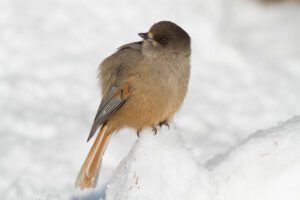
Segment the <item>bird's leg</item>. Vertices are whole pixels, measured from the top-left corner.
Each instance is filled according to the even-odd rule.
[[[140,137],[141,129],[138,129],[136,133],[138,137]]]
[[[152,126],[152,130],[154,133],[155,136],[157,133],[157,128],[154,126]]]
[[[168,130],[170,128],[169,124],[167,120],[163,120],[165,121],[161,121],[159,124],[160,129],[163,125],[164,125],[168,127]]]

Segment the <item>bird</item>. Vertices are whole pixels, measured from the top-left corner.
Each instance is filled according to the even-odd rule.
[[[92,125],[87,141],[88,141],[98,132],[94,142],[81,168],[76,180],[75,187],[82,189],[90,189],[96,187],[102,159],[105,150],[112,134],[123,128],[128,127],[134,129],[139,137],[142,130],[146,128],[152,128],[156,135],[158,125],[159,126],[167,125],[181,106],[183,102],[187,92],[190,75],[191,39],[188,33],[176,24],[169,21],[161,21],[152,25],[148,32],[137,34],[143,39],[140,41],[126,44],[118,48],[115,53],[106,58],[99,66],[99,77],[102,94],[102,98]]]

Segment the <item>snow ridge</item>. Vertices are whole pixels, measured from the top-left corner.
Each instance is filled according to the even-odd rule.
[[[150,133],[143,134],[138,140],[128,155],[120,164],[115,172],[114,177],[106,192],[106,196],[107,200],[115,200],[119,199],[138,200],[142,199],[153,200],[168,199],[172,200],[187,199],[192,200],[196,199],[235,200],[245,199],[278,200],[284,199],[288,194],[290,199],[295,200],[300,198],[299,186],[300,182],[300,117],[296,117],[275,127],[255,133],[221,157],[217,157],[209,161],[204,165],[197,163],[191,150],[186,148],[178,132],[174,130],[164,131],[155,136]]]
[[[155,200],[171,199],[175,200],[186,199],[194,200],[199,199],[207,199],[210,195],[210,187],[208,179],[207,172],[203,167],[198,165],[191,151],[184,146],[181,137],[177,131],[172,130],[161,132],[155,136],[151,133],[143,133],[134,146],[126,158],[125,157],[115,172],[112,183],[108,186],[106,200],[125,199],[130,199],[134,200],[143,199],[157,199]]]

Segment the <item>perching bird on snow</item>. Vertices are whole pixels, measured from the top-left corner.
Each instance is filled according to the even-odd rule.
[[[113,133],[121,128],[128,127],[135,129],[139,136],[140,130],[151,126],[156,133],[156,126],[167,125],[169,121],[181,106],[187,91],[190,73],[190,67],[191,43],[189,35],[181,28],[177,25],[168,21],[161,21],[153,25],[147,33],[139,33],[139,36],[143,38],[143,41],[127,44],[120,47],[117,52],[108,57],[101,63],[99,76],[101,83],[103,97],[95,117],[88,139],[89,142],[99,127],[101,128],[87,157],[78,175],[76,182],[76,186],[82,189],[95,187],[97,182],[101,162],[105,149],[110,138]]]

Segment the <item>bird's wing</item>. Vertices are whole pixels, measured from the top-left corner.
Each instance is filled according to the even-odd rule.
[[[89,141],[93,136],[99,127],[106,122],[113,113],[114,113],[124,104],[131,94],[131,87],[129,83],[127,83],[118,88],[113,86],[105,97],[103,97],[95,117],[94,122],[90,131],[87,141]]]
[[[88,139],[88,141],[91,139],[99,127],[105,123],[111,116],[114,113],[124,104],[130,95],[130,91],[129,91],[131,87],[129,83],[130,77],[134,68],[138,66],[138,62],[142,59],[141,48],[142,42],[134,42],[121,46],[118,51],[113,54],[107,58],[101,63],[100,68],[100,77],[102,85],[102,90],[103,98],[100,104],[93,123]]]

